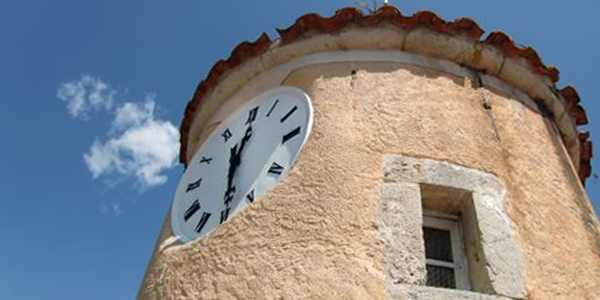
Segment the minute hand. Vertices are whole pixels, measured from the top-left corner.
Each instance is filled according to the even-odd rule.
[[[224,201],[226,206],[228,207],[230,202],[233,200],[235,193],[235,186],[233,185],[233,181],[235,174],[236,170],[240,163],[240,159],[238,155],[237,144],[230,149],[229,167],[228,171],[227,180],[227,188],[224,195]]]
[[[230,150],[230,154],[228,176],[228,182],[227,189],[224,196],[224,201],[226,206],[229,206],[229,203],[233,200],[235,193],[236,189],[233,183],[236,172],[238,168],[241,163],[241,155],[252,135],[252,125],[248,126],[248,127],[242,140],[239,149],[237,144],[232,148]]]
[[[252,125],[249,125],[247,129],[243,138],[242,139],[240,147],[237,153],[237,156],[241,164],[241,155],[243,151],[243,150],[252,136],[252,134],[253,130]]]

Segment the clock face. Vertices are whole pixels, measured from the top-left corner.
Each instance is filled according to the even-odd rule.
[[[205,141],[189,163],[178,186],[171,211],[172,231],[184,242],[192,241],[209,233],[260,198],[263,194],[274,186],[291,169],[300,150],[309,135],[312,124],[312,108],[309,97],[301,89],[290,87],[280,87],[269,91],[245,103],[222,122]]]

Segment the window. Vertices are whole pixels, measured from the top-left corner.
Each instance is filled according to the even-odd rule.
[[[455,216],[442,214],[435,212],[426,212],[423,218],[423,229],[425,248],[427,278],[426,285],[436,287],[466,290],[470,289],[463,241],[461,236],[459,218]]]
[[[513,299],[525,299],[527,294],[524,263],[521,248],[507,212],[507,192],[502,182],[493,174],[443,161],[390,154],[383,157],[383,169],[384,182],[381,188],[381,195],[383,214],[381,233],[386,242],[384,257],[386,269],[386,288],[398,295],[395,299],[431,298],[442,299],[461,298],[445,288],[417,286],[427,284],[427,276],[429,272],[429,285],[442,285],[441,275],[448,277],[443,285],[492,295],[500,295]],[[408,289],[424,291],[424,296],[420,298],[402,290]],[[432,242],[442,240],[440,253],[434,254]],[[452,293],[453,297],[437,296],[447,292]],[[427,256],[424,245],[427,239]],[[436,238],[436,234],[446,238]]]

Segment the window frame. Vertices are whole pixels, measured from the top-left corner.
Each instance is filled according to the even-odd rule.
[[[454,269],[456,288],[458,290],[471,290],[469,276],[467,261],[467,257],[464,244],[464,240],[462,234],[460,218],[458,216],[425,210],[423,212],[423,227],[445,230],[450,232],[450,236],[453,259],[453,263],[427,258],[425,258],[425,264],[435,266],[450,268]]]

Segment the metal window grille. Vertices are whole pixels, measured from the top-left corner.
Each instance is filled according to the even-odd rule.
[[[463,248],[458,222],[458,218],[453,217],[453,219],[424,216],[423,234],[425,245],[425,249],[427,280],[426,285],[435,287],[455,289],[469,289],[469,284],[466,271],[466,259]]]
[[[440,287],[454,289],[456,288],[456,280],[454,270],[453,268],[441,267],[430,264],[426,264],[427,277],[427,281],[426,285],[429,286]]]

